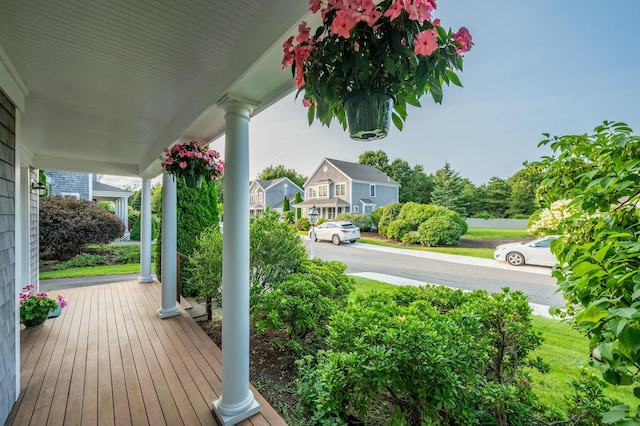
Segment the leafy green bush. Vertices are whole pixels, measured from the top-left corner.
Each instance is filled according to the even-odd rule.
[[[349,424],[438,425],[471,424],[532,424],[531,418],[538,406],[528,382],[525,367],[533,366],[544,371],[542,361],[528,359],[529,352],[542,344],[540,334],[532,330],[530,308],[523,293],[506,291],[491,295],[483,291],[468,293],[442,287],[403,287],[389,294],[376,294],[360,298],[331,318],[327,350],[319,352],[317,359],[309,356],[298,362],[300,368],[299,395],[308,415],[319,424],[345,425]]]
[[[184,284],[187,288],[184,290],[201,297],[211,297],[212,305],[218,307],[222,306],[222,259],[223,237],[218,225],[213,225],[202,232],[198,238],[197,243],[197,247],[189,260],[192,272],[190,277]]]
[[[40,250],[42,259],[54,259],[67,260],[82,252],[85,247],[90,244],[106,244],[124,235],[124,225],[121,220],[94,203],[88,201],[65,196],[40,197],[40,216],[39,220],[40,232]]]
[[[75,256],[71,259],[65,262],[59,263],[52,266],[52,270],[66,269],[72,267],[86,267],[91,266],[104,265],[108,263],[106,257],[102,255],[91,254],[87,253],[82,253]]]
[[[448,217],[442,216],[436,216],[428,219],[419,226],[417,233],[418,234],[417,238],[421,244],[431,247],[442,245],[460,245],[460,238],[463,234],[462,230],[458,224],[455,221]]]
[[[286,336],[287,341],[297,350],[305,346],[317,347],[327,335],[328,329],[327,325],[331,316],[347,304],[349,295],[354,289],[354,279],[344,274],[347,265],[334,261],[326,263],[318,258],[304,262],[299,272],[287,276],[284,281],[274,286],[272,290],[263,294],[256,302],[253,311],[257,329],[263,332],[268,330],[283,332]]]
[[[306,218],[300,218],[296,220],[295,225],[299,231],[307,231],[309,230],[311,226],[308,219]]]
[[[124,264],[131,263],[140,263],[140,246],[136,244],[118,244],[116,245],[111,245],[110,248],[114,255],[114,260],[118,263]]]
[[[387,237],[398,241],[402,241],[403,237],[412,230],[410,223],[404,220],[397,219],[389,223],[386,233]]]
[[[392,221],[396,219],[402,207],[402,203],[391,203],[384,207],[379,219],[378,224],[378,233],[383,236],[387,236],[387,229],[389,225]]]
[[[383,208],[376,208],[371,212],[370,216],[375,229],[378,229],[379,222],[383,213]]]
[[[293,225],[295,220],[294,221],[295,215],[294,211],[287,211],[283,213],[283,221],[288,224],[291,225]]]
[[[372,228],[373,224],[370,214],[352,213],[342,213],[337,216],[335,220],[347,221],[352,223],[359,228],[361,232],[368,232]]]
[[[399,208],[396,219],[387,222],[385,217],[389,217],[394,213],[398,206],[391,207],[389,214],[383,212],[380,222],[385,224],[379,226],[379,233],[389,238],[405,242],[415,241],[416,237],[413,236],[405,237],[409,233],[418,231],[419,227],[430,218],[437,217],[444,217],[458,225],[463,234],[467,231],[468,227],[465,220],[457,213],[442,206],[426,204],[421,204],[413,202],[407,202]]]

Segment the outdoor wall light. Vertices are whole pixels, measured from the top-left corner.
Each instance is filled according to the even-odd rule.
[[[32,192],[37,194],[37,195],[41,196],[45,194],[47,190],[47,186],[44,183],[33,181],[31,183],[31,188]]]

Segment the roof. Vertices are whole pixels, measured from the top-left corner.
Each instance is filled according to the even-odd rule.
[[[279,178],[270,180],[262,180],[258,179],[253,181],[254,182],[263,189],[268,189],[268,188],[281,182],[284,180],[291,184],[301,192],[304,191],[300,187],[288,178],[286,177],[281,177],[283,178]]]
[[[326,158],[325,160],[333,165],[347,176],[353,180],[392,185],[399,186],[397,182],[392,179],[385,173],[372,166]]]
[[[133,195],[133,193],[113,186],[102,183],[98,181],[93,181],[93,188],[92,193],[101,192],[107,192],[111,195],[115,195],[117,194],[124,197]]]
[[[312,199],[306,200],[300,203],[293,204],[293,206],[297,208],[304,207],[309,207],[313,206],[320,207],[348,207],[349,203],[345,200],[340,198],[325,198],[321,199],[316,198]]]

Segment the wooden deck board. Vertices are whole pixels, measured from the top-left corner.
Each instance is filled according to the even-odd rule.
[[[161,290],[159,282],[144,284],[132,281],[58,291],[70,302],[59,318],[48,320],[41,329],[21,330],[21,393],[8,418],[6,425],[170,425],[218,425],[210,409],[211,403],[219,397],[222,387],[221,351],[182,308],[179,316],[160,320],[157,315]],[[286,424],[256,391],[252,388],[263,412],[239,424],[246,426],[280,426]]]

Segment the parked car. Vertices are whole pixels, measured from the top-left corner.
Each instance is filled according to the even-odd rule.
[[[316,241],[323,240],[327,240],[332,241],[335,245],[339,245],[340,243],[348,241],[352,243],[360,239],[360,229],[350,222],[342,221],[335,221],[331,222],[325,222],[315,228]],[[311,239],[312,230],[309,230],[309,236]]]
[[[550,252],[550,243],[559,237],[557,236],[547,236],[532,241],[524,242],[509,243],[500,245],[495,249],[494,258],[500,261],[505,261],[512,265],[519,266],[527,264],[531,265],[550,266],[554,266],[557,262],[556,257]]]

